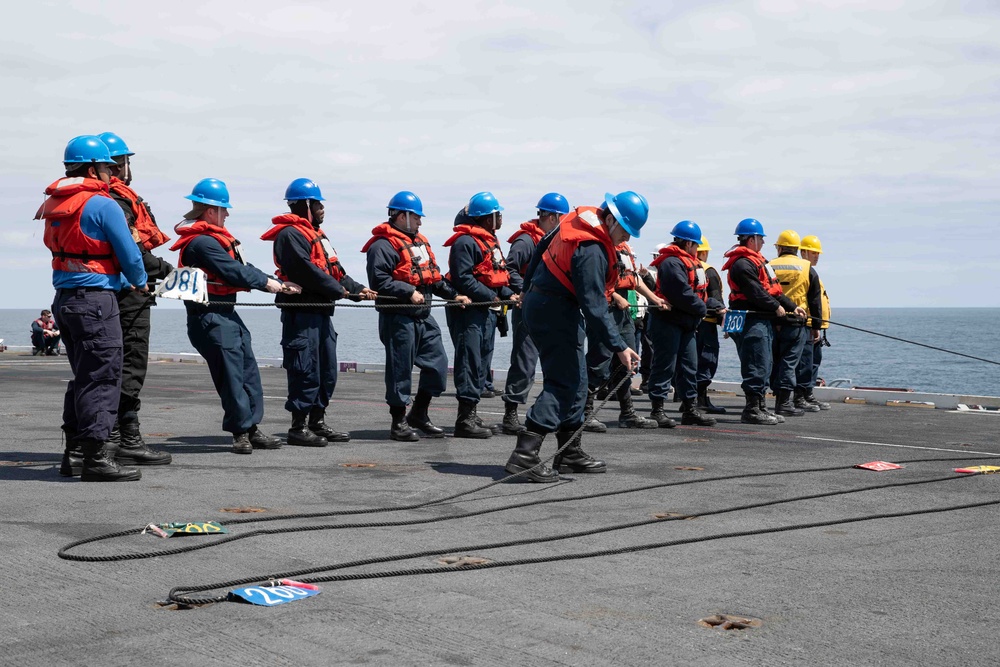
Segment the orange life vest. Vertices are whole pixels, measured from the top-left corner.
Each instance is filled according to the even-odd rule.
[[[475,240],[483,256],[482,262],[473,267],[473,275],[476,279],[487,287],[494,288],[505,286],[509,284],[509,274],[506,269],[506,263],[498,242],[494,234],[482,227],[466,224],[462,224],[454,227],[455,234],[444,243],[444,247],[451,247],[461,236],[468,235]],[[445,277],[450,281],[450,273]]]
[[[619,275],[616,290],[634,290],[638,284],[637,267],[637,262],[633,251],[627,242],[624,242],[615,247],[618,260],[617,262]]]
[[[393,279],[416,286],[436,284],[443,279],[428,240],[421,233],[416,233],[413,238],[386,222],[375,227],[372,231],[373,236],[360,251],[367,252],[373,243],[380,238],[385,238],[399,255],[400,259],[392,274]]]
[[[68,177],[56,181],[44,191],[49,196],[36,213],[35,219],[45,219],[44,243],[51,252],[53,257],[51,265],[53,270],[80,273],[92,273],[115,275],[122,271],[110,242],[94,239],[84,234],[80,227],[80,222],[85,205],[90,198],[96,196],[110,197],[107,184],[97,179]]]
[[[544,235],[544,231],[539,227],[537,218],[520,224],[520,228],[509,237],[508,243],[512,243],[521,236],[528,235],[536,247],[540,240]]]
[[[576,296],[575,288],[572,279],[571,263],[573,255],[580,244],[589,241],[598,241],[602,246],[608,258],[608,269],[605,279],[605,295],[609,300],[618,283],[617,254],[613,242],[601,223],[599,209],[595,207],[578,207],[562,217],[556,232],[542,256],[543,261],[548,269],[566,289]]]
[[[217,241],[230,256],[241,263],[245,264],[239,249],[240,242],[234,238],[226,228],[210,224],[202,220],[185,220],[177,224],[174,229],[180,238],[169,249],[179,251],[177,268],[184,267],[183,258],[184,250],[191,241],[200,236],[209,236]],[[207,282],[207,289],[210,295],[226,296],[250,289],[232,286],[225,284],[221,278],[203,267],[196,267],[205,271]]]
[[[658,256],[651,262],[650,266],[655,268],[669,257],[676,257],[681,260],[687,272],[688,284],[699,298],[703,301],[707,301],[707,290],[708,284],[704,269],[699,261],[676,245],[672,244],[660,249]],[[657,276],[655,293],[661,298],[667,300],[660,286],[659,274]]]
[[[336,280],[341,280],[346,274],[338,259],[336,251],[323,232],[314,228],[309,221],[297,215],[289,213],[272,218],[273,226],[260,236],[261,240],[273,241],[282,230],[290,227],[295,229],[305,237],[310,246],[310,261],[321,270],[328,274]],[[290,280],[282,270],[275,255],[274,261],[277,268],[276,275],[282,282]]]
[[[736,260],[744,257],[750,260],[758,270],[758,278],[763,288],[770,296],[776,297],[783,295],[782,287],[775,277],[765,258],[759,253],[745,246],[738,246],[723,254],[728,259],[721,269],[727,272],[727,279],[730,289],[729,302],[732,309],[745,309],[748,302],[747,298],[728,272]]]
[[[139,245],[146,250],[149,251],[166,243],[170,238],[159,229],[144,200],[121,180],[116,177],[111,178],[110,191],[129,201],[131,207],[135,217],[133,225],[133,235]]]
[[[54,320],[50,320],[46,321],[39,318],[34,321],[34,323],[40,326],[44,330],[55,330],[55,324]]]

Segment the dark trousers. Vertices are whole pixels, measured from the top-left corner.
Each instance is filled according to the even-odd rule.
[[[63,430],[76,433],[78,438],[104,442],[108,440],[117,416],[123,354],[122,334],[117,299],[111,290],[88,291],[82,288],[57,290],[52,309],[61,332],[73,378],[68,384],[64,399]]]
[[[772,356],[773,328],[771,320],[759,317],[748,311],[742,332],[729,334],[736,346],[741,365],[742,387],[745,394],[760,397],[765,395],[772,368]]]
[[[696,338],[698,365],[696,380],[697,385],[706,385],[710,384],[717,370],[720,350],[720,345],[717,324],[709,322],[703,320],[698,326]]]
[[[822,361],[824,345],[821,338],[821,342],[812,344],[813,349],[812,362],[812,370],[811,387],[815,387],[819,378],[819,369]]]
[[[782,390],[793,391],[796,385],[796,370],[808,337],[809,328],[798,326],[781,325],[779,330],[775,328],[773,339],[773,362],[770,383],[772,391]]]
[[[436,398],[446,389],[448,363],[443,344],[441,331],[434,317],[414,318],[407,315],[379,312],[379,336],[385,348],[385,365],[386,403],[393,407],[404,407],[409,404],[412,393],[412,370],[415,365],[420,369],[418,388]]]
[[[512,311],[513,340],[510,361],[510,367],[507,376],[503,398],[504,402],[524,405],[533,382],[538,359],[538,351],[529,334],[527,325],[522,314],[522,309],[514,307]]]
[[[283,367],[287,372],[288,396],[284,408],[291,412],[306,412],[313,408],[326,408],[336,386],[338,370],[337,349],[337,333],[334,329],[331,316],[327,314],[304,312],[292,309],[283,309],[281,314],[282,330],[281,346],[283,351]]]
[[[497,330],[495,326],[492,332],[487,332],[486,337],[487,350],[484,354],[483,361],[485,372],[484,385],[484,389],[488,389],[491,391],[495,391],[493,379],[492,361],[495,348],[496,334]],[[497,320],[499,316],[494,310],[494,320]]]
[[[814,372],[813,365],[814,345],[811,339],[811,329],[806,329],[806,340],[796,368],[796,381],[795,386],[796,390],[808,393],[812,390],[813,384],[813,376]]]
[[[189,308],[187,318],[187,328],[189,340],[206,361],[224,410],[223,430],[235,434],[245,433],[253,426],[259,424],[263,417],[263,393],[259,371],[252,347],[251,334],[236,312],[202,312]]]
[[[605,384],[609,390],[614,388],[622,379],[623,374],[627,371],[614,352],[598,342],[589,341],[586,358],[588,381],[589,388],[593,390]],[[635,325],[632,319],[630,309],[619,309],[614,306],[609,306],[609,312],[623,341],[630,347],[634,347],[636,338]]]
[[[643,382],[648,383],[651,367],[653,350],[651,341],[649,337],[649,322],[652,316],[647,313],[643,318],[644,325],[640,330],[637,326],[637,343],[641,343],[640,361],[639,372]]]
[[[587,392],[587,369],[584,351],[586,337],[582,315],[577,304],[563,298],[529,290],[522,300],[522,310],[529,333],[537,348],[543,375],[543,388],[527,414],[527,419],[544,434],[564,430],[574,430],[582,425]]]
[[[31,334],[31,341],[33,348],[45,351],[56,350],[59,344],[61,336],[59,335],[45,337],[43,333],[32,331]]]
[[[450,334],[455,349],[454,362],[454,376],[457,400],[478,403],[486,381],[486,358],[491,357],[496,324],[496,313],[484,307],[458,308],[446,308],[446,316]]]
[[[649,383],[649,397],[666,401],[669,397],[672,379],[676,378],[678,396],[683,400],[695,400],[697,396],[696,378],[698,367],[698,357],[695,331],[685,329],[653,313],[650,319],[649,332],[653,347],[653,353]]]
[[[146,377],[149,357],[149,340],[151,329],[151,307],[155,304],[153,299],[129,289],[118,293],[119,315],[123,337],[123,359],[121,392],[118,417],[120,423],[131,424],[138,422],[138,413],[141,408],[140,394]]]

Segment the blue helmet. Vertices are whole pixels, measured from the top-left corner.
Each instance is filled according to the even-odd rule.
[[[212,206],[216,206],[228,209],[232,207],[229,201],[229,194],[227,186],[223,181],[212,178],[205,178],[198,182],[192,190],[191,194],[184,197],[187,200]]]
[[[393,196],[386,206],[390,210],[411,212],[421,217],[425,217],[422,208],[422,203],[419,197],[409,191],[400,191]]]
[[[312,180],[305,178],[297,178],[286,189],[284,197],[285,201],[315,200],[318,201],[324,201],[320,188]]]
[[[702,233],[699,225],[689,220],[685,220],[676,224],[670,232],[672,237],[701,244],[702,239]]]
[[[74,164],[97,163],[116,164],[112,158],[107,145],[98,137],[94,135],[81,135],[70,140],[65,148],[63,163],[68,164]]]
[[[570,208],[568,202],[565,197],[558,193],[552,192],[542,196],[537,205],[537,210],[551,212],[563,215],[569,213]]]
[[[117,135],[111,132],[105,132],[97,135],[108,147],[111,157],[124,156],[129,156],[134,155],[134,152],[130,151],[124,140]]]
[[[486,191],[475,194],[470,200],[467,209],[467,215],[472,218],[483,216],[502,211],[504,210],[495,197],[491,192]]]
[[[762,224],[757,220],[750,217],[739,222],[736,228],[734,235],[739,236],[766,236]]]
[[[621,226],[632,236],[636,238],[640,237],[639,232],[648,219],[649,205],[644,197],[632,191],[627,191],[614,195],[606,192],[605,203],[608,209],[614,216]]]

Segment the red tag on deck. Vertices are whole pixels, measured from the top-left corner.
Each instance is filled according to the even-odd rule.
[[[868,463],[860,464],[853,467],[863,469],[874,471],[885,471],[901,469],[903,466],[889,462],[883,461],[873,461]]]

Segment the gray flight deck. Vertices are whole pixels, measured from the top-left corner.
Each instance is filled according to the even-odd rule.
[[[998,415],[844,404],[770,428],[739,424],[738,398],[726,395],[715,401],[731,409],[716,428],[619,431],[611,403],[601,413],[610,431],[585,437],[584,449],[609,461],[607,475],[578,475],[560,485],[505,484],[450,502],[412,511],[233,526],[232,530],[443,517],[506,504],[742,474],[822,468],[826,470],[695,483],[408,526],[302,532],[254,538],[175,556],[101,563],[61,561],[56,551],[73,540],[159,522],[245,518],[221,508],[264,507],[264,516],[405,505],[439,498],[501,478],[514,437],[390,442],[382,378],[376,373],[343,373],[327,419],[332,425],[353,431],[353,442],[316,449],[288,447],[241,456],[230,453],[217,398],[204,364],[153,362],[143,396],[142,426],[149,442],[172,453],[172,466],[144,468],[139,482],[92,485],[59,477],[61,401],[70,370],[64,360],[0,353],[0,665],[33,665],[998,665],[1000,532],[997,505],[716,539],[610,556],[467,571],[436,564],[437,555],[358,568],[350,572],[440,568],[444,574],[325,583],[319,596],[272,608],[227,602],[182,611],[158,606],[173,586],[203,584],[379,556],[433,549],[497,561],[568,554],[1000,500],[1000,475],[958,476],[955,466],[997,463],[985,455],[1000,455]],[[735,511],[562,540],[498,549],[475,549],[478,544],[544,536],[640,521],[658,513],[698,514],[727,508]],[[80,547],[74,554],[106,555],[179,546],[214,537],[159,538],[135,535]],[[263,430],[281,436],[287,427],[282,369],[262,368],[266,402]],[[728,630],[700,627],[697,620],[717,614],[747,615],[763,622],[758,628]],[[744,509],[745,505],[879,485],[945,479]],[[432,419],[451,430],[457,403],[447,394],[432,405]],[[874,460],[914,461],[895,472],[872,472],[845,467]],[[503,403],[493,398],[480,403],[480,416],[499,420]],[[648,411],[647,397],[637,397],[637,407]]]

